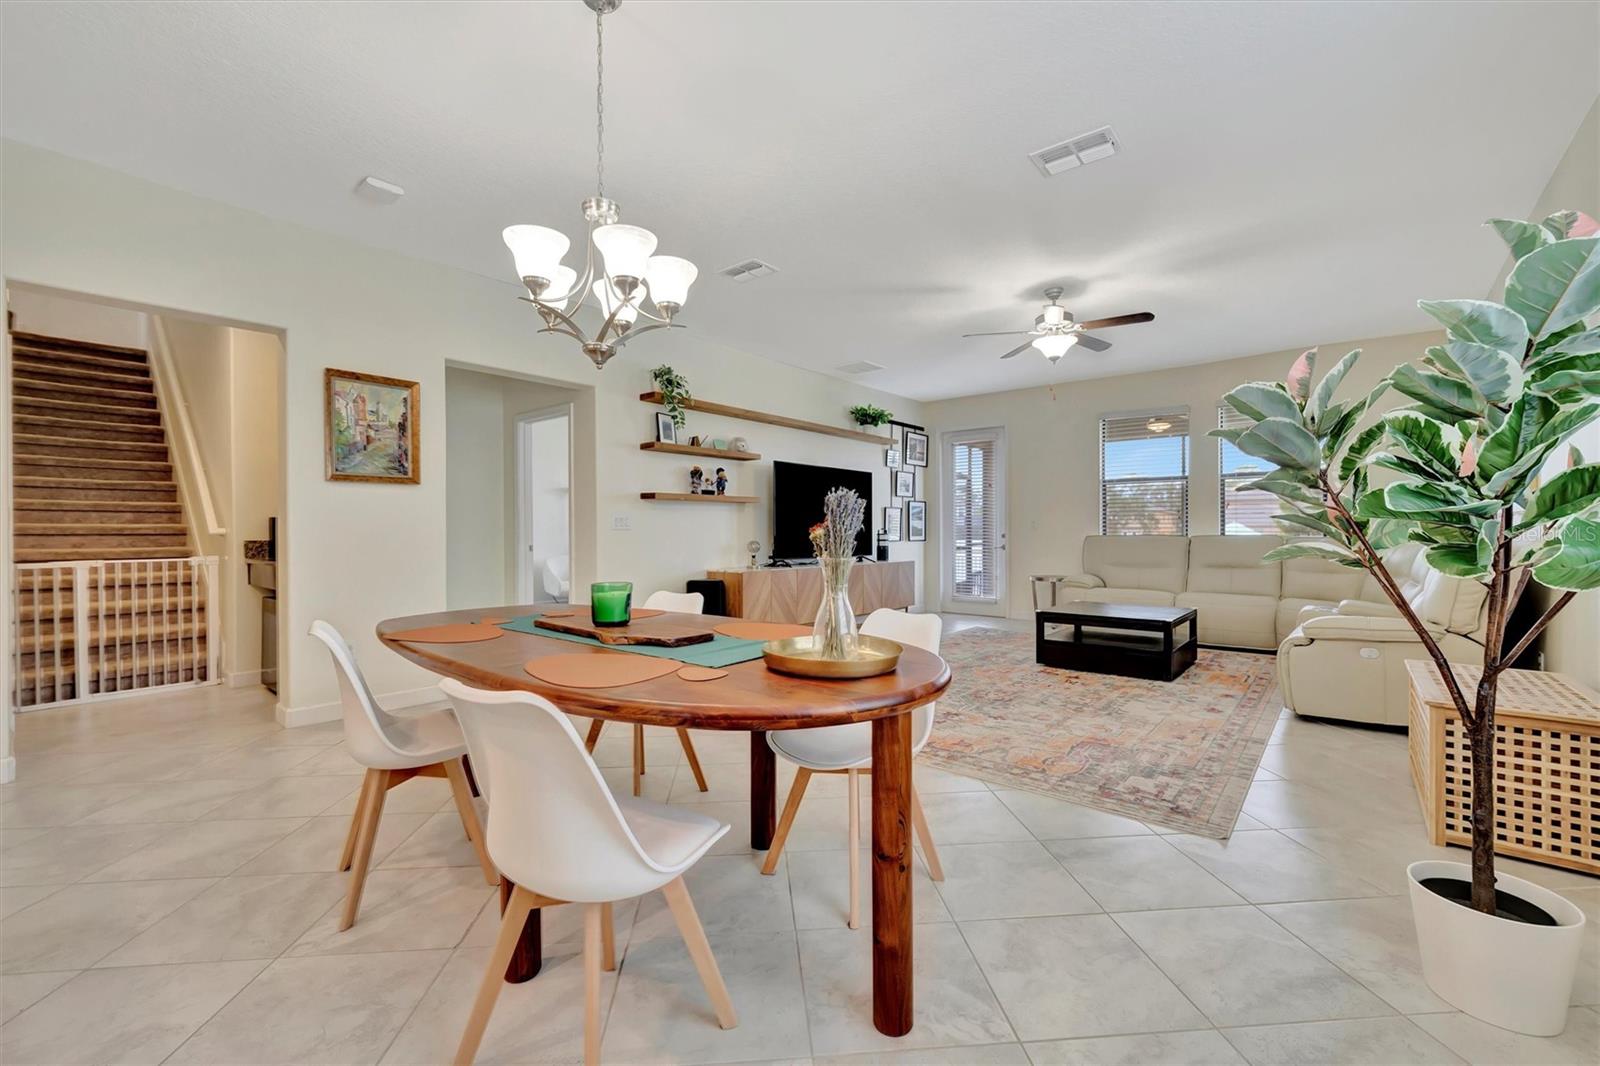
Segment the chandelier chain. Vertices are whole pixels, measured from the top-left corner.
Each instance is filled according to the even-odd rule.
[[[597,197],[604,197],[604,114],[603,81],[604,72],[603,61],[603,19],[602,8],[596,8],[596,42],[597,77],[596,100],[597,135]]]

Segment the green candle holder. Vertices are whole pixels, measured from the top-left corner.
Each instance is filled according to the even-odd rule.
[[[595,626],[625,626],[631,621],[631,599],[633,587],[631,582],[596,582],[591,584],[590,594],[592,618]]]

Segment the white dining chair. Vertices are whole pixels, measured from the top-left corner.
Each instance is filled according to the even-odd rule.
[[[773,875],[812,774],[845,774],[847,781],[849,824],[849,928],[859,928],[860,840],[859,776],[871,770],[871,722],[861,722],[837,726],[767,732],[767,742],[776,754],[797,765],[796,774],[761,871]],[[938,654],[943,620],[936,614],[913,614],[887,609],[875,610],[859,628],[863,635],[882,637]],[[911,808],[915,832],[922,845],[923,857],[933,881],[943,881],[943,873],[915,784],[911,788]],[[931,735],[936,703],[929,703],[911,711],[912,755],[922,750]]]
[[[323,642],[331,652],[340,689],[345,747],[353,759],[366,770],[338,868],[352,873],[339,930],[349,929],[356,920],[387,791],[414,776],[447,778],[465,831],[475,849],[487,883],[497,884],[500,877],[486,850],[483,830],[462,760],[467,750],[461,727],[448,709],[393,715],[378,705],[359,668],[352,651],[336,627],[319,619],[311,625],[310,634]]]
[[[464,728],[479,782],[489,799],[487,839],[490,855],[515,887],[505,907],[497,939],[454,1059],[458,1065],[473,1062],[530,910],[569,902],[584,908],[585,1063],[599,1063],[601,1039],[600,1000],[601,971],[616,968],[610,928],[610,905],[659,889],[663,893],[723,1030],[737,1025],[733,1006],[682,876],[730,827],[702,814],[654,802],[612,795],[565,713],[547,700],[529,692],[476,690],[449,678],[440,683]]]
[[[677,593],[659,589],[650,595],[642,605],[646,609],[689,614],[703,614],[704,598],[702,593]],[[644,726],[635,724],[632,728],[633,750],[633,796],[640,796],[642,791],[642,778],[645,772]],[[700,792],[708,792],[708,786],[687,728],[678,728],[676,732]],[[585,742],[586,750],[592,753],[606,723],[601,719],[592,719]]]

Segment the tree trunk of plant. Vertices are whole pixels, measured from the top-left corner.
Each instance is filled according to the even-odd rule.
[[[1495,742],[1494,712],[1497,685],[1489,680],[1478,692],[1478,715],[1476,725],[1470,732],[1472,772],[1472,812],[1471,817],[1472,839],[1472,882],[1471,901],[1474,909],[1491,915],[1496,912],[1494,863],[1496,815],[1494,746]]]

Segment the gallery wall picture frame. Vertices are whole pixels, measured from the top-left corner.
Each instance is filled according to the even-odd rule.
[[[324,372],[325,480],[409,484],[420,484],[420,384],[415,381],[328,367]]]
[[[904,436],[904,462],[907,467],[928,467],[929,439],[928,434],[907,429]]]
[[[908,533],[910,541],[926,541],[926,501],[913,500],[906,503]]]
[[[895,471],[894,478],[894,496],[898,498],[910,498],[915,496],[915,474],[913,470],[907,469]]]
[[[885,465],[888,470],[899,470],[902,465],[900,449],[892,446],[885,449]]]
[[[657,412],[655,416],[656,422],[656,442],[676,444],[677,440],[676,426],[673,421],[671,415],[665,412]]]
[[[902,537],[902,508],[897,504],[884,507],[883,540],[887,542],[892,541],[900,541]]]

